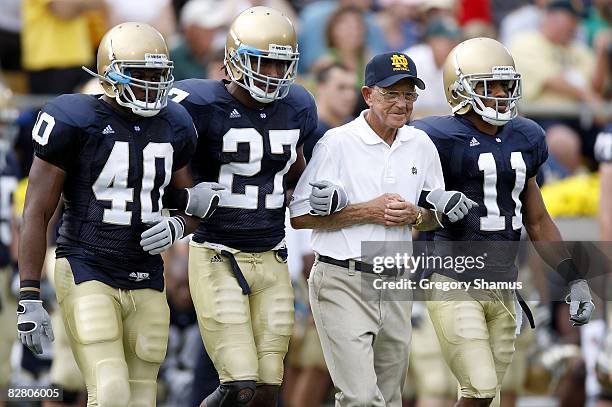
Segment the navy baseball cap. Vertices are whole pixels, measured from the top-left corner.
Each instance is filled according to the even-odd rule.
[[[419,89],[424,90],[425,85],[423,81],[417,77],[417,70],[414,61],[406,54],[399,52],[389,52],[374,56],[367,64],[365,70],[365,85],[370,87],[375,85],[384,88],[392,85],[402,79],[409,78],[413,80]]]

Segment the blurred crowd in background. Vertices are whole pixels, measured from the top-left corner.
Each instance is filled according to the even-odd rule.
[[[37,112],[44,102],[58,94],[78,92],[97,93],[96,81],[80,67],[94,67],[98,42],[107,29],[125,20],[150,23],[164,35],[170,47],[175,79],[198,78],[224,79],[223,57],[228,25],[240,11],[258,4],[283,10],[296,25],[299,43],[299,81],[315,95],[319,117],[319,135],[354,118],[365,107],[360,92],[365,64],[375,53],[393,50],[404,51],[413,58],[426,87],[415,104],[413,117],[450,113],[444,94],[441,66],[450,50],[463,39],[484,36],[497,38],[511,50],[523,79],[522,114],[539,122],[545,130],[550,156],[539,178],[546,205],[568,240],[600,240],[598,225],[599,188],[598,167],[593,151],[596,135],[612,121],[611,97],[612,23],[612,0],[310,0],[0,0],[0,165],[15,159],[19,171],[13,211],[0,210],[0,222],[5,228],[17,219],[12,236],[13,246],[18,235],[19,218],[33,153],[30,139]],[[517,357],[507,380],[503,406],[535,400],[533,406],[559,405],[582,406],[604,391],[596,379],[612,362],[595,360],[606,335],[603,320],[593,322],[580,330],[572,330],[565,318],[564,304],[551,304],[540,294],[538,332],[525,329],[518,344],[523,356]],[[199,377],[199,370],[206,359],[189,293],[187,274],[187,245],[177,245],[166,257],[167,292],[172,314],[168,356],[159,375],[159,405],[188,407],[213,378]],[[308,232],[288,229],[289,264],[296,292],[296,328],[288,356],[283,395],[283,406],[318,406],[330,402],[333,392],[309,309],[305,279],[313,261]],[[456,394],[456,383],[439,355],[427,314],[415,303],[411,369],[406,390],[406,405],[450,406]],[[15,344],[11,356],[13,384],[49,384],[54,360],[72,357],[60,338],[39,359]],[[55,374],[65,377],[64,385],[78,393],[83,386],[75,369]],[[54,298],[51,281],[43,291],[52,309]],[[47,403],[43,405],[84,405],[82,395],[68,404]],[[51,262],[54,231],[49,232]],[[316,140],[305,146],[307,157]],[[0,327],[10,331],[15,324]]]

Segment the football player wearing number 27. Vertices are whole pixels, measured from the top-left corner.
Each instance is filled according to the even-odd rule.
[[[539,168],[548,155],[544,132],[540,126],[528,119],[517,117],[517,103],[521,94],[521,75],[516,72],[513,57],[503,45],[491,38],[474,38],[461,43],[451,51],[444,64],[444,87],[453,115],[417,120],[411,124],[427,133],[438,149],[447,188],[460,191],[479,204],[461,220],[435,232],[435,241],[519,241],[523,225],[540,256],[568,282],[569,319],[576,325],[583,325],[589,321],[593,308],[589,287],[563,244],[545,244],[562,240],[560,233],[547,211],[535,178]],[[436,292],[427,304],[445,359],[459,383],[461,397],[455,406],[488,406],[499,391],[503,378],[514,352],[515,330],[518,318],[514,310],[514,293],[510,290],[491,290],[498,300],[488,302],[463,300],[465,295]],[[446,280],[453,277],[436,274],[431,279]]]
[[[40,112],[32,134],[36,155],[29,176],[19,254],[21,284],[18,311],[18,334],[22,342],[35,353],[42,353],[41,339],[44,334],[53,340],[51,323],[39,297],[41,272],[45,254],[47,225],[63,192],[65,209],[57,243],[55,277],[57,299],[74,356],[85,380],[88,393],[88,406],[156,406],[157,372],[165,357],[169,327],[169,311],[164,292],[163,262],[159,253],[196,227],[201,217],[209,216],[218,202],[217,186],[208,184],[192,188],[192,180],[187,165],[197,145],[197,134],[189,114],[179,105],[166,101],[173,82],[172,65],[164,38],[153,28],[143,23],[123,23],[111,29],[102,39],[97,56],[97,73],[89,72],[99,79],[104,91],[104,95],[67,94],[52,100]],[[161,207],[181,209],[170,217],[162,217]]]
[[[193,119],[199,134],[198,146],[191,164],[196,180],[221,183],[226,189],[213,218],[203,221],[190,242],[189,273],[190,288],[205,346],[220,376],[220,387],[202,402],[207,407],[247,405],[252,406],[275,406],[283,374],[283,360],[286,353],[294,319],[293,298],[284,245],[284,229],[287,187],[295,185],[305,165],[301,145],[316,129],[317,117],[314,99],[303,87],[293,84],[296,77],[298,57],[296,35],[291,21],[279,11],[265,7],[254,7],[244,11],[234,19],[227,36],[225,52],[225,67],[230,80],[217,81],[194,79],[177,82],[171,92],[171,99],[185,107]]]

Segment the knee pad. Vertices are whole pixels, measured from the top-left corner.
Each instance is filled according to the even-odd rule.
[[[246,406],[251,400],[255,394],[256,389],[256,385],[255,381],[235,381],[222,384],[209,396],[204,401],[206,407],[239,407]]]
[[[166,356],[169,332],[169,311],[165,312],[159,312],[154,314],[142,315],[146,318],[138,325],[138,329],[135,346],[135,353],[141,359],[147,362],[161,364],[164,360]]]
[[[128,370],[126,362],[120,359],[108,359],[98,362],[95,368],[96,382],[96,396],[99,407],[127,407],[131,396],[130,387],[128,379]]]

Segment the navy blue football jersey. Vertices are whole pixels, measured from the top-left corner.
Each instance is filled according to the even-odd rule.
[[[12,233],[13,205],[13,194],[17,187],[20,170],[16,157],[12,151],[3,151],[0,151],[0,268],[3,268],[11,264],[10,251],[10,246],[13,238]]]
[[[314,132],[317,126],[316,106],[312,95],[299,85],[292,85],[287,97],[269,104],[262,109],[249,109],[239,102],[226,90],[226,82],[220,81],[191,79],[177,82],[171,92],[173,100],[183,105],[191,115],[199,134],[198,147],[190,165],[197,181],[219,182],[227,188],[214,215],[201,223],[193,237],[196,242],[218,243],[244,251],[259,252],[270,250],[284,238],[286,174],[297,158],[296,151]]]
[[[425,117],[411,124],[427,133],[438,149],[443,171],[446,189],[460,191],[477,203],[478,207],[472,208],[463,219],[454,223],[445,222],[445,227],[435,231],[433,239],[435,243],[433,251],[436,255],[458,258],[468,255],[485,260],[483,269],[470,269],[469,273],[462,273],[459,269],[445,268],[432,270],[458,280],[484,278],[490,281],[516,281],[517,271],[515,261],[523,223],[522,216],[523,199],[528,180],[536,175],[540,166],[546,161],[548,154],[543,129],[533,121],[523,118],[515,118],[499,129],[495,137],[481,132],[468,120],[460,116]]]
[[[197,134],[189,115],[181,106],[171,103],[154,117],[130,121],[119,115],[110,105],[93,95],[73,94],[58,97],[46,105],[40,113],[32,133],[36,156],[66,171],[63,193],[65,207],[58,238],[56,256],[67,258],[71,265],[76,283],[91,280],[98,280],[114,287],[123,289],[148,288],[163,290],[163,263],[160,255],[153,256],[143,251],[139,243],[141,233],[161,217],[161,200],[173,172],[187,165],[197,145]]]
[[[502,127],[495,137],[481,132],[468,120],[460,116],[443,116],[441,117],[430,117],[415,121],[412,125],[426,132],[437,147],[442,165],[446,189],[460,191],[480,205],[471,210],[465,218],[455,223],[450,223],[435,233],[435,240],[464,241],[519,241],[522,225],[522,201],[528,180],[536,175],[540,166],[546,161],[548,154],[543,128],[529,119],[518,117],[512,120]]]

